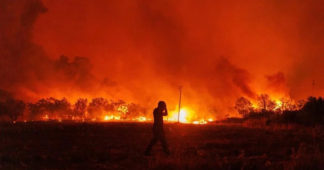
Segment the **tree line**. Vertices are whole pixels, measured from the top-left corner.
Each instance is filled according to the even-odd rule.
[[[121,119],[126,119],[142,115],[146,112],[145,108],[137,104],[131,103],[127,103],[122,100],[114,101],[108,100],[102,97],[94,98],[89,101],[85,98],[80,98],[72,105],[66,98],[58,99],[52,97],[46,98],[41,99],[36,102],[32,103],[27,103],[21,100],[16,99],[9,95],[4,95],[3,92],[0,92],[0,116],[4,120],[16,121],[20,116],[27,120],[41,120],[44,116],[48,119],[76,120],[87,119],[100,118],[107,114],[118,114]]]
[[[270,99],[270,97],[266,94],[262,94],[257,97],[255,106],[251,101],[246,98],[242,97],[237,99],[234,107],[242,116],[244,120],[253,119],[261,119],[266,118],[268,122],[285,123],[294,123],[306,125],[324,124],[324,101],[322,97],[310,97],[306,100],[300,100],[296,102],[292,100],[288,99],[280,99],[278,104],[276,101]]]

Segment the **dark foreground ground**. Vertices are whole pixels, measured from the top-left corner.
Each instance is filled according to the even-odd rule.
[[[151,137],[151,124],[137,123],[66,123],[44,122],[34,122],[32,123],[0,124],[0,169],[202,169],[324,169],[324,133],[322,128],[297,128],[273,129],[251,128],[236,126],[204,125],[183,125],[167,124],[165,128],[171,152],[170,156],[164,155],[160,145],[156,145],[153,151],[153,155],[149,157],[142,155]]]

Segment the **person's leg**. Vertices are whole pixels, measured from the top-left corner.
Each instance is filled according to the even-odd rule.
[[[166,139],[164,133],[162,133],[161,135],[160,133],[159,139],[162,145],[163,149],[164,152],[169,155],[170,153]]]
[[[152,148],[158,140],[157,136],[155,134],[147,147],[146,151],[145,152],[146,155],[149,155],[152,149]]]

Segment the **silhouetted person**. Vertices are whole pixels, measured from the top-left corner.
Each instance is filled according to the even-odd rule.
[[[146,155],[150,155],[150,153],[154,144],[155,144],[159,141],[161,142],[164,152],[169,155],[169,151],[168,146],[166,141],[164,132],[163,127],[163,116],[167,116],[168,114],[166,104],[163,100],[158,103],[158,107],[154,109],[153,113],[154,117],[153,132],[153,137],[147,148],[145,152]]]

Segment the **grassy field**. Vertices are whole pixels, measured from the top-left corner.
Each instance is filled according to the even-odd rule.
[[[144,151],[151,138],[151,124],[141,123],[67,123],[45,122],[23,122],[14,124],[0,124],[0,169],[324,169],[324,133],[323,128],[250,128],[231,125],[186,125],[166,124],[165,129],[171,152],[170,157],[164,154],[159,144],[154,147],[152,156],[144,156]]]

